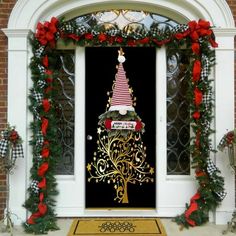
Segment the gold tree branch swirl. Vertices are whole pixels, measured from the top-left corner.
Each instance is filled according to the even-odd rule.
[[[90,174],[89,181],[94,178],[98,182],[107,180],[108,183],[113,183],[116,191],[116,196],[113,200],[123,203],[128,203],[128,183],[132,184],[153,182],[155,180],[151,176],[154,172],[154,168],[150,167],[150,166],[146,161],[146,157],[145,148],[141,139],[140,133],[136,133],[132,131],[129,131],[126,136],[122,135],[121,131],[114,132],[111,136],[102,125],[98,134],[97,146],[97,156],[94,157],[94,161],[90,164],[90,168],[87,168]]]

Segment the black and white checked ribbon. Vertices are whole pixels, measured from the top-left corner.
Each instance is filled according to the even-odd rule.
[[[33,193],[38,194],[39,192],[39,186],[38,188],[39,181],[35,180],[33,180],[30,185],[30,188]]]
[[[210,176],[216,171],[218,170],[218,169],[214,163],[209,157],[207,160],[207,171]]]
[[[212,90],[211,89],[209,90],[205,93],[204,92],[203,99],[203,103],[205,107],[205,110],[209,110],[211,107],[212,100],[213,98],[212,99],[213,93],[212,95]]]
[[[0,157],[4,158],[7,157],[10,146],[10,141],[6,139],[2,139],[1,141],[0,139]],[[18,158],[24,158],[24,156],[22,144],[14,144],[16,145],[12,145],[12,159],[16,160]]]
[[[123,38],[127,38],[128,36],[126,32],[125,31],[121,31],[121,35]]]
[[[101,33],[95,30],[92,30],[91,33],[93,36],[96,36],[100,34]]]
[[[39,131],[36,135],[36,145],[41,146],[43,145],[44,139],[43,135],[41,131]]]
[[[214,163],[209,157],[207,160],[207,171],[211,178],[212,176],[215,172],[219,172],[219,170]],[[227,194],[224,190],[218,192],[214,191],[214,193],[220,198],[218,199],[223,200]]]
[[[44,51],[45,47],[43,46],[39,47],[35,52],[34,55],[38,58],[40,58],[42,54]]]
[[[2,158],[6,157],[8,153],[7,154],[9,146],[9,141],[5,139],[1,139],[0,142],[0,157],[2,157]]]
[[[138,29],[132,33],[131,33],[134,39],[139,40],[137,39],[141,39],[147,36],[148,32],[144,29],[146,28],[142,28]]]
[[[210,65],[208,57],[206,55],[202,55],[202,59],[201,61],[202,67],[201,74],[201,78],[205,78],[209,76],[209,71],[210,73],[209,69],[209,65]]]
[[[74,33],[74,27],[70,22],[66,22],[66,23],[62,25],[61,30],[65,32],[66,33]]]
[[[42,80],[38,80],[40,81],[37,81],[37,84],[39,88],[44,88],[46,86],[46,82]]]
[[[111,30],[107,30],[106,33],[107,35],[111,36],[115,36],[120,34],[120,30],[118,29],[109,29]]]
[[[226,196],[228,194],[224,191],[220,191],[222,192],[215,192],[215,194],[221,199],[219,200],[223,200]]]
[[[76,30],[76,34],[78,35],[82,35],[86,33],[87,32],[87,28],[83,25],[80,25]]]
[[[189,26],[184,24],[179,24],[177,25],[173,28],[170,30],[174,33],[182,33],[188,30],[189,28]]]
[[[43,98],[43,94],[39,92],[38,92],[35,90],[33,90],[32,94],[34,98],[37,102],[38,103],[40,103],[41,105]]]
[[[160,35],[161,34],[161,30],[156,26],[152,26],[150,29],[150,31],[151,35],[155,37],[156,36]]]
[[[41,118],[38,111],[37,107],[33,106],[33,109],[32,107],[34,117],[38,120],[41,120]]]
[[[44,74],[45,73],[45,69],[42,65],[38,65],[38,67],[40,74]]]
[[[24,158],[23,148],[21,144],[15,144],[17,145],[13,146],[12,151],[12,158],[15,159],[20,158]]]

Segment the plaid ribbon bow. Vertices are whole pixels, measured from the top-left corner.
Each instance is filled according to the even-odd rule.
[[[216,166],[210,158],[208,159],[207,160],[207,171],[209,175],[211,175],[216,171],[217,171],[218,168]]]
[[[23,158],[24,156],[22,144],[15,144],[17,145],[12,145],[12,159],[16,160],[18,158]],[[4,158],[8,155],[9,147],[10,143],[9,140],[3,139],[1,140],[0,141],[0,155],[3,159]]]
[[[207,171],[210,176],[211,177],[214,172],[219,171],[219,170],[214,163],[209,157],[207,160]],[[223,190],[221,190],[217,192],[215,190],[214,192],[219,198],[222,201],[225,197],[228,194]]]

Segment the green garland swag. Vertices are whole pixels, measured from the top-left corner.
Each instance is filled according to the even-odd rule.
[[[186,75],[189,82],[189,96],[191,120],[193,135],[190,147],[192,159],[192,166],[195,170],[195,175],[199,185],[197,192],[191,199],[190,204],[186,204],[186,209],[184,213],[176,217],[175,221],[179,224],[186,227],[190,226],[201,225],[207,221],[209,211],[217,207],[225,196],[224,187],[224,179],[219,175],[220,171],[212,162],[209,157],[212,150],[210,136],[213,131],[210,127],[212,119],[212,110],[213,102],[211,81],[207,78],[215,61],[215,56],[213,48],[218,46],[214,39],[214,35],[209,22],[200,19],[198,22],[192,21],[185,25],[178,25],[172,29],[159,30],[154,23],[147,34],[143,35],[138,32],[127,33],[118,29],[110,31],[91,29],[87,30],[81,25],[76,24],[74,20],[67,21],[59,20],[53,16],[50,22],[38,23],[36,33],[30,36],[33,54],[30,65],[32,72],[33,87],[30,94],[30,110],[34,116],[34,121],[31,126],[33,137],[31,143],[33,150],[33,165],[31,171],[31,183],[28,189],[29,196],[25,203],[25,208],[33,213],[24,224],[26,231],[37,234],[46,233],[50,230],[57,230],[56,217],[54,211],[55,204],[54,197],[57,193],[56,187],[55,172],[56,161],[60,154],[60,150],[57,139],[57,119],[58,109],[55,100],[56,88],[54,80],[58,75],[59,71],[59,56],[56,46],[58,40],[68,43],[72,42],[76,45],[81,46],[129,46],[160,47],[164,45],[169,49],[178,51],[179,48],[187,48],[186,52],[190,59],[190,63],[187,69]]]

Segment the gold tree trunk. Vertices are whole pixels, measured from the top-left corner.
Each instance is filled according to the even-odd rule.
[[[128,182],[124,182],[124,190],[123,194],[122,203],[129,203],[128,196],[127,183]]]

